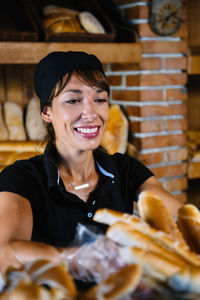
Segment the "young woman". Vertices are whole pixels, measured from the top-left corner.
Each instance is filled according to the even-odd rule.
[[[101,64],[97,57],[83,52],[70,52],[54,52],[49,54],[41,60],[36,69],[34,80],[35,90],[40,100],[42,117],[47,124],[48,141],[44,154],[27,160],[18,161],[3,170],[0,175],[0,269],[2,273],[10,266],[17,267],[21,264],[38,257],[42,257],[55,261],[60,261],[64,250],[65,256],[73,252],[74,248],[66,247],[73,241],[78,223],[96,226],[103,232],[105,228],[100,224],[95,223],[92,218],[97,209],[105,207],[129,213],[133,213],[133,202],[137,200],[138,193],[147,190],[159,196],[174,215],[182,204],[163,188],[151,171],[138,161],[126,155],[119,154],[109,155],[99,147],[109,115],[109,87]]]

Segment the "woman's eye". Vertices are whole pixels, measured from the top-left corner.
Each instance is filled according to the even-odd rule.
[[[96,102],[99,103],[103,103],[108,102],[108,99],[102,98],[96,99]]]
[[[73,99],[65,101],[70,104],[75,104],[80,102],[80,100],[76,99]]]

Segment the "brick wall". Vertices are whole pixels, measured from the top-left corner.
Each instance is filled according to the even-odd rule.
[[[142,45],[142,60],[140,65],[130,64],[119,65],[113,64],[106,66],[106,72],[111,85],[112,97],[112,102],[122,105],[128,116],[130,123],[130,129],[133,143],[139,150],[139,159],[145,163],[154,173],[165,188],[174,194],[184,202],[186,201],[187,178],[187,157],[186,136],[185,131],[187,127],[187,92],[186,88],[187,78],[186,67],[187,61],[187,38],[186,15],[186,7],[184,6],[182,19],[183,21],[179,31],[172,35],[164,37],[157,35],[152,32],[148,23],[149,13],[149,1],[114,0],[115,7],[121,15],[123,21],[133,27],[138,33],[138,40]]]

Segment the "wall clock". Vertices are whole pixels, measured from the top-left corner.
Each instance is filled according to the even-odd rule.
[[[150,19],[149,21],[151,29],[157,34],[165,36],[165,35],[169,35],[175,33],[180,27],[182,19],[182,12],[183,0],[151,0],[150,3]]]

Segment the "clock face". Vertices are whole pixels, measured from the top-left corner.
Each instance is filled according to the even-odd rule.
[[[156,33],[160,35],[169,35],[176,32],[179,28],[181,24],[182,8],[182,0],[153,0],[151,1],[150,14],[150,25],[152,30]]]

